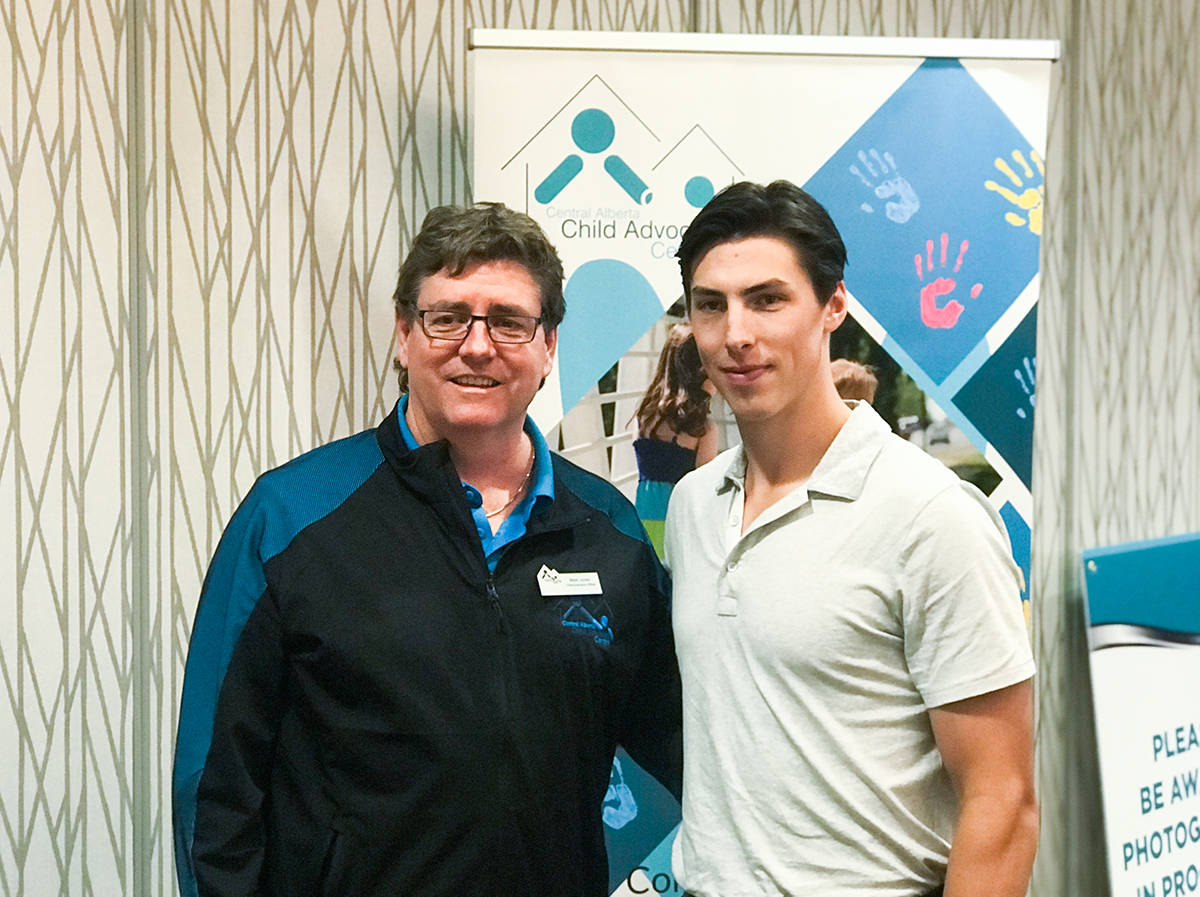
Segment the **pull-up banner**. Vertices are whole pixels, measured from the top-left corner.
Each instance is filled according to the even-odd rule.
[[[1089,550],[1083,553],[1090,660],[1111,892],[1149,897],[1174,897],[1200,890],[1200,697],[1200,587],[1196,586],[1200,562],[1200,533]]]
[[[720,188],[739,180],[768,181],[784,178],[803,186],[829,209],[848,247],[847,285],[852,315],[962,431],[1001,477],[990,497],[1009,527],[1016,559],[1028,575],[1039,252],[1044,223],[1044,167],[1050,67],[1058,42],[473,30],[469,54],[475,199],[502,201],[536,218],[559,249],[565,265],[567,317],[559,330],[557,367],[531,410],[540,426],[552,427],[682,294],[675,248],[692,217]],[[613,883],[623,894],[673,890],[665,847],[614,848],[615,858],[648,857],[632,875],[614,865]],[[639,771],[626,757],[609,790],[636,803]],[[606,815],[614,838],[646,819],[624,804]],[[662,822],[642,827],[642,837],[665,837]]]

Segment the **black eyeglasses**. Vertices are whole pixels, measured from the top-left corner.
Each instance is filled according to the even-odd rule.
[[[484,322],[489,336],[494,343],[519,344],[531,342],[542,319],[536,316],[508,313],[494,313],[486,315],[478,315],[456,310],[418,309],[416,313],[427,336],[434,339],[461,340],[466,338],[474,321],[479,320]]]

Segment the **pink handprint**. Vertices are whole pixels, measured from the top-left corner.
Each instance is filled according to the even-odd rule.
[[[928,283],[924,283],[926,271],[931,277],[934,273],[934,240],[926,240],[925,255],[918,253],[914,256],[917,276],[924,284],[920,292],[920,309],[922,322],[931,329],[953,329],[965,307],[955,299],[951,299],[942,306],[937,305],[937,300],[954,292],[958,285],[954,278],[939,276]],[[939,268],[946,268],[949,236],[944,232],[940,238]],[[963,239],[951,273],[959,273],[969,246],[969,241]],[[976,282],[969,293],[971,299],[977,298],[982,291],[982,284]]]

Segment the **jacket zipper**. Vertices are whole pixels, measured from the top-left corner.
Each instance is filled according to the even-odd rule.
[[[501,652],[501,662],[497,674],[500,705],[504,719],[508,720],[511,714],[510,699],[510,657],[512,649],[507,621],[499,596],[493,571],[489,571],[486,581],[486,594],[488,602],[495,612],[500,636]]]
[[[489,572],[486,583],[487,598],[497,617],[499,632],[503,634],[507,634],[507,625],[502,606],[501,606],[493,572]]]

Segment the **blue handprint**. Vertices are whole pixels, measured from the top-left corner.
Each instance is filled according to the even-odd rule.
[[[610,782],[602,805],[602,819],[607,826],[614,829],[619,829],[638,816],[638,807],[634,795],[624,780],[620,758],[614,757],[610,773]]]
[[[1022,360],[1021,365],[1013,370],[1013,374],[1023,390],[1031,410],[1035,404],[1035,383],[1036,357],[1026,356]],[[1020,419],[1027,419],[1027,414],[1024,408],[1017,407],[1016,414]]]
[[[887,201],[885,205],[885,214],[892,221],[899,224],[905,224],[920,208],[919,198],[906,178],[899,174],[895,161],[890,152],[885,151],[882,155],[874,147],[868,151],[860,150],[856,153],[861,167],[852,164],[849,168],[878,199]],[[875,207],[866,201],[859,206],[864,212],[873,213]]]

